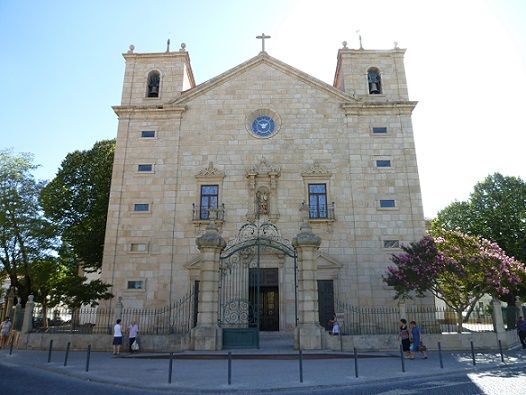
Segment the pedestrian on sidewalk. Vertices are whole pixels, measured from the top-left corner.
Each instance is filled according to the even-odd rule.
[[[132,322],[128,329],[129,329],[129,352],[133,354],[135,346],[133,346],[133,343],[136,342],[136,338],[138,333],[138,326],[136,322]]]
[[[526,349],[526,321],[522,318],[524,317],[520,316],[517,322],[517,332],[523,349]]]
[[[403,351],[406,357],[410,357],[410,333],[407,326],[407,320],[405,319],[401,319],[400,322],[400,326],[398,339],[401,341]]]
[[[411,345],[410,346],[410,355],[409,359],[415,359],[417,351],[421,352],[424,359],[428,359],[426,349],[422,341],[421,331],[414,320],[409,323]]]
[[[121,319],[117,319],[115,324],[114,327],[113,348],[113,355],[119,355],[120,351],[120,348],[122,344],[122,334]]]
[[[2,348],[6,345],[7,345],[8,340],[10,331],[12,326],[12,323],[9,317],[6,317],[5,321],[0,325],[0,348]]]

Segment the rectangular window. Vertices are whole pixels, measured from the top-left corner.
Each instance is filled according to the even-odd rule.
[[[386,134],[387,132],[387,127],[374,127],[372,128],[373,134]]]
[[[381,168],[390,168],[391,166],[391,160],[376,160],[376,167]]]
[[[309,218],[314,219],[322,219],[328,217],[327,204],[327,199],[326,184],[308,184],[309,200]]]
[[[205,220],[209,219],[209,209],[213,208],[218,209],[218,185],[201,185],[200,208],[200,219]]]
[[[141,138],[155,138],[155,135],[156,133],[157,132],[149,130],[151,131],[141,131]]]
[[[144,285],[143,281],[139,280],[130,280],[132,281],[127,281],[127,289],[144,289]]]
[[[134,204],[134,211],[137,212],[148,212],[150,209],[150,207],[148,203],[137,203],[139,204]]]
[[[399,248],[399,240],[383,240],[384,248]]]
[[[153,170],[153,164],[138,164],[137,172],[152,172]]]
[[[382,199],[384,200],[380,200],[380,208],[394,208],[396,207],[395,200],[391,199]]]
[[[130,250],[133,252],[147,252],[148,248],[147,244],[143,243],[132,243],[131,246]]]

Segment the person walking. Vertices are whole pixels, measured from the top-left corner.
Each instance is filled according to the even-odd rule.
[[[117,319],[115,324],[114,327],[113,348],[113,355],[119,355],[121,346],[122,344],[122,334],[121,319]]]
[[[2,348],[6,345],[7,345],[8,340],[12,325],[12,323],[9,317],[6,317],[5,321],[0,325],[0,348]]]
[[[524,320],[522,316],[520,316],[517,322],[517,333],[523,349],[526,349],[526,321]]]
[[[129,329],[129,352],[133,354],[134,350],[132,346],[136,339],[138,332],[138,326],[136,322],[134,322],[136,321],[132,322],[128,329]]]
[[[406,357],[410,357],[410,333],[407,326],[407,320],[405,319],[401,319],[400,321],[399,330],[399,334],[398,338],[401,342],[402,346],[402,349]]]
[[[424,359],[428,359],[426,349],[422,341],[420,328],[417,325],[415,321],[411,321],[409,325],[411,346],[410,344],[410,355],[409,359],[415,359],[416,354],[417,350],[421,352]]]

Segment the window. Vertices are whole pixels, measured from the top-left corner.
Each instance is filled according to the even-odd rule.
[[[127,289],[144,289],[144,282],[141,280],[131,280],[127,281]]]
[[[160,72],[153,70],[155,71],[151,71],[148,75],[147,82],[147,97],[154,98],[159,97],[160,76]]]
[[[391,166],[391,160],[376,160],[376,167],[381,168],[390,168]]]
[[[201,185],[200,208],[200,219],[205,220],[209,219],[209,209],[218,209],[218,185]]]
[[[373,127],[372,130],[373,134],[386,134],[387,132],[387,127]]]
[[[153,165],[151,164],[138,164],[137,172],[153,172]]]
[[[141,138],[155,138],[156,132],[154,131],[148,130],[150,131],[141,131]]]
[[[384,248],[399,248],[399,240],[384,240],[383,242]]]
[[[394,208],[396,207],[395,200],[391,199],[382,199],[384,200],[380,200],[380,208]]]
[[[308,184],[309,198],[309,218],[314,219],[318,219],[327,218],[327,201],[326,184]]]
[[[148,245],[144,243],[132,243],[130,249],[131,252],[147,252],[148,248]]]
[[[134,211],[137,212],[148,212],[150,209],[150,205],[147,203],[137,203],[139,204],[134,204]]]
[[[368,86],[369,94],[382,94],[381,78],[379,70],[376,68],[370,68],[367,73],[368,77]]]

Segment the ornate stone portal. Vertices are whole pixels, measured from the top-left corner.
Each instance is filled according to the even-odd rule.
[[[273,222],[279,218],[279,212],[277,208],[277,182],[281,172],[280,167],[272,165],[263,156],[260,162],[247,169],[246,174],[249,192],[247,218],[248,222],[253,222],[257,219],[267,220]]]

